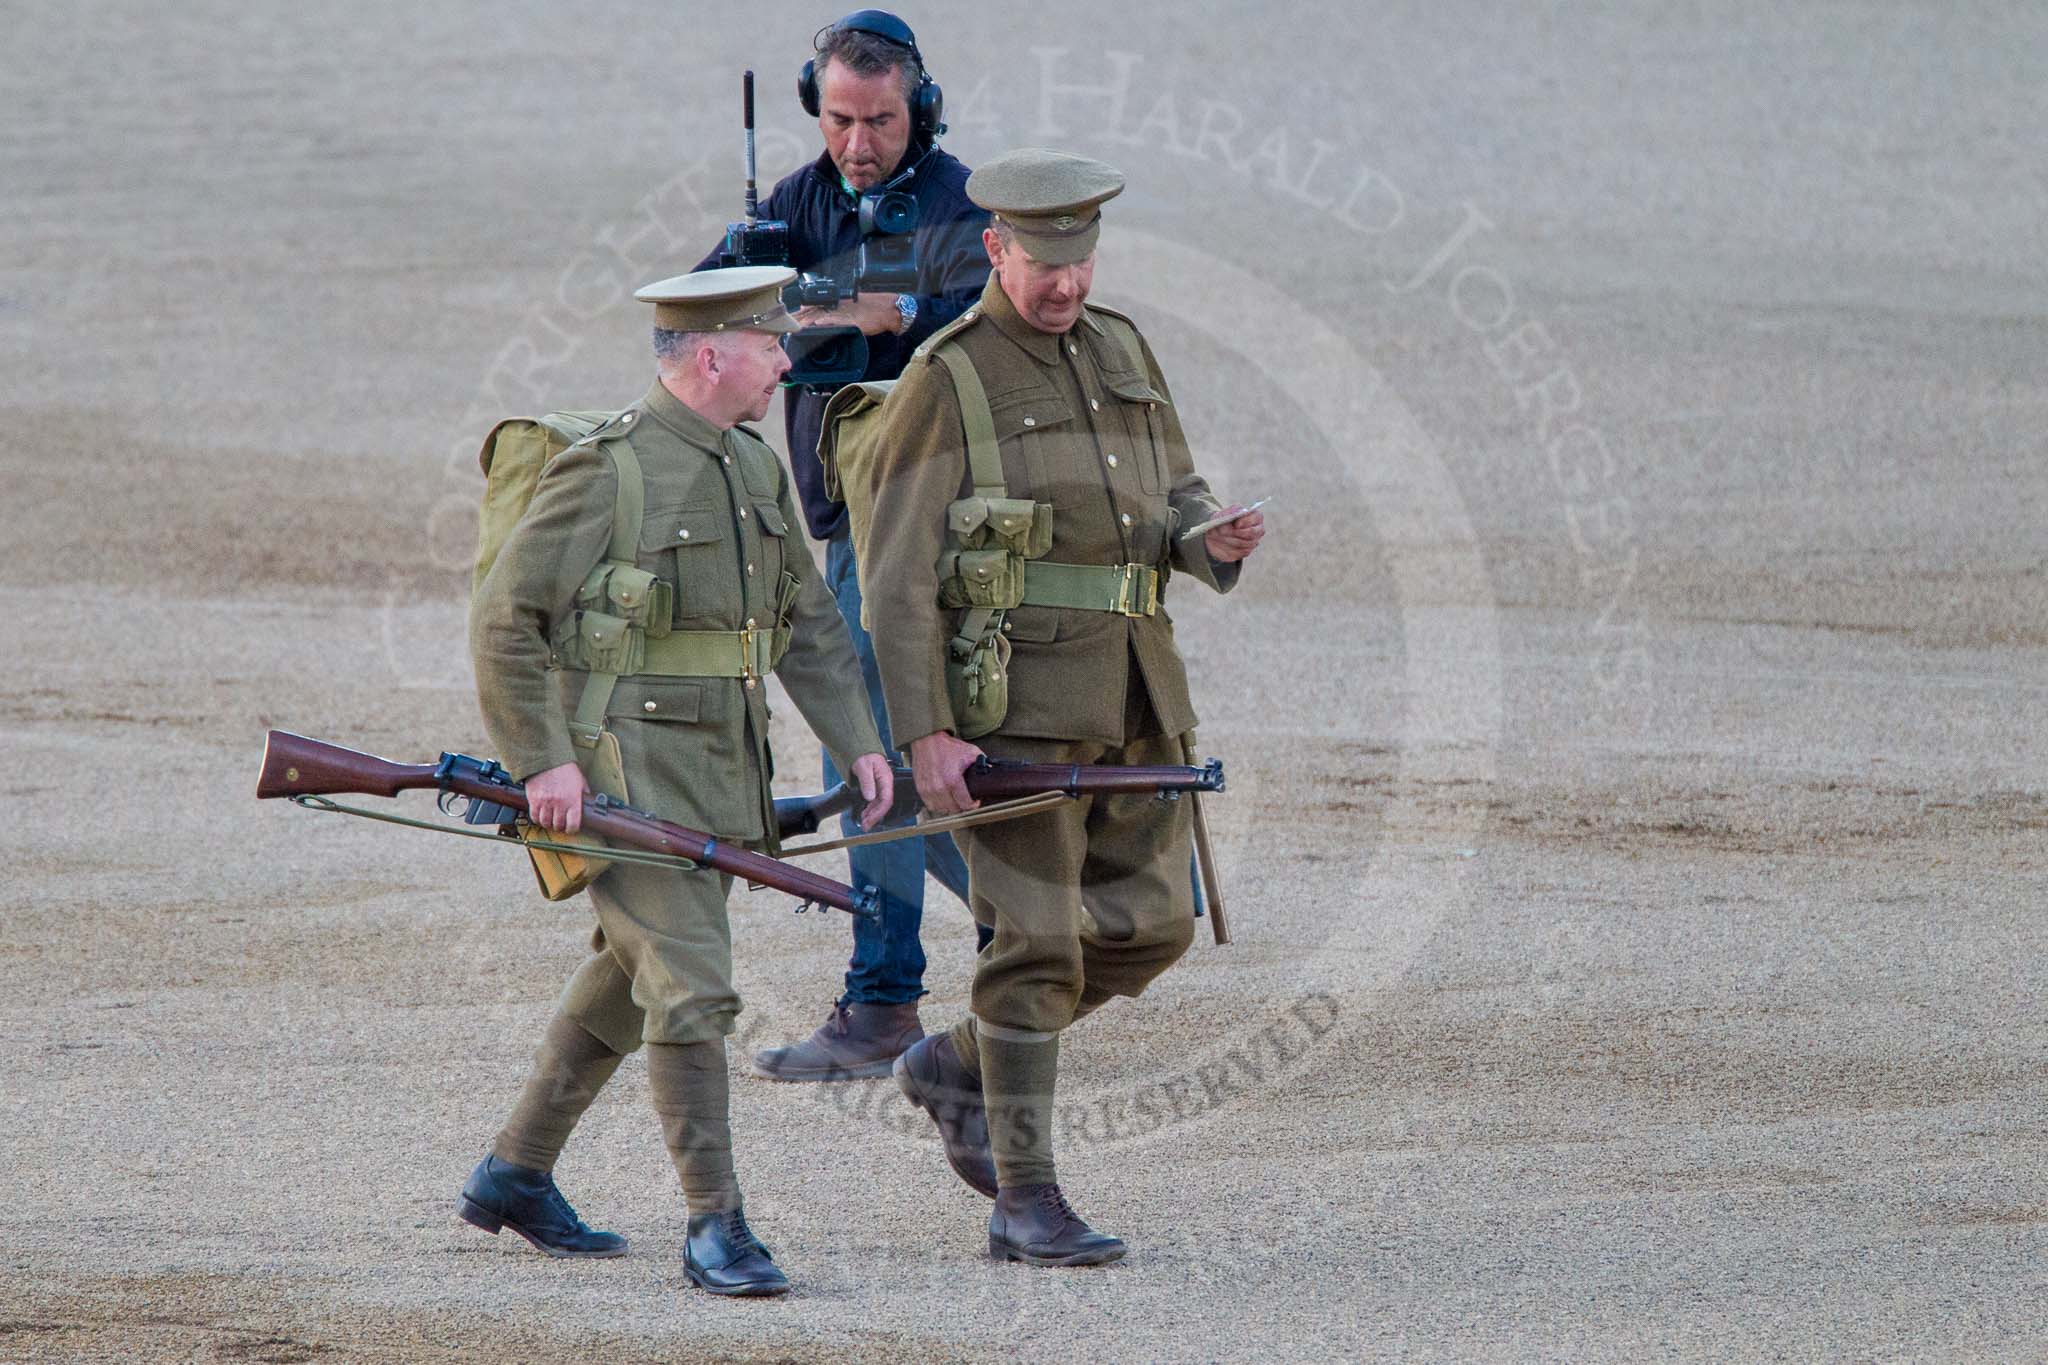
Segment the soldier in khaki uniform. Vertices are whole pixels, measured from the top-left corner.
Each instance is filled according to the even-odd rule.
[[[1168,389],[1151,350],[1123,316],[1086,305],[1103,203],[1121,191],[1124,177],[1099,161],[1029,149],[1004,155],[973,173],[967,193],[994,216],[983,241],[995,269],[978,305],[922,346],[888,401],[889,428],[871,471],[874,533],[864,574],[892,729],[909,750],[921,797],[940,814],[973,807],[959,776],[979,754],[1035,762],[1137,764],[1182,762],[1195,717],[1162,595],[1169,575],[1185,575],[1227,592],[1264,530],[1256,511],[1185,542],[1176,533],[1224,511],[1194,467]],[[1128,796],[1077,801],[1051,812],[963,831],[974,915],[995,933],[978,958],[968,1019],[912,1048],[897,1064],[898,1083],[939,1122],[955,1171],[997,1202],[989,1226],[991,1254],[1041,1264],[1094,1264],[1123,1255],[1124,1243],[1088,1228],[1061,1196],[1051,1145],[1059,1032],[1116,996],[1134,996],[1183,953],[1192,936],[1189,803]],[[1025,564],[1023,597],[1002,626],[1009,644],[1007,715],[977,746],[958,737],[944,661],[965,612],[940,608],[937,563],[948,542],[948,507],[970,492],[969,418],[946,348],[969,362],[994,428],[1006,496],[1051,505],[1051,548]]]
[[[574,833],[590,786],[662,816],[746,844],[770,842],[768,711],[761,677],[770,668],[879,815],[890,797],[891,774],[861,692],[859,667],[840,617],[798,536],[787,475],[770,449],[739,421],[760,419],[788,365],[778,335],[795,329],[778,293],[794,272],[772,266],[691,274],[644,288],[636,297],[654,304],[659,377],[645,397],[552,461],[471,606],[471,643],[485,723],[507,769],[524,778],[537,824]],[[782,1293],[788,1283],[746,1224],[731,1159],[725,1043],[741,1005],[732,983],[726,876],[616,863],[590,886],[597,922],[590,955],[568,984],[515,1111],[463,1191],[460,1216],[492,1232],[506,1224],[552,1255],[623,1255],[624,1239],[586,1227],[554,1187],[551,1170],[573,1126],[626,1054],[646,1043],[651,1090],[691,1211],[684,1263],[690,1279],[718,1293]],[[645,491],[634,562],[609,561],[622,480],[637,473]],[[618,633],[621,597],[647,616],[631,648]],[[608,562],[640,571],[599,594],[592,574]]]

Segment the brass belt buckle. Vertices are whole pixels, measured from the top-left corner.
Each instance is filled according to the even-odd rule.
[[[1152,615],[1156,606],[1157,578],[1148,576],[1147,566],[1128,563],[1121,566],[1116,590],[1115,611],[1130,617],[1146,617]],[[1140,582],[1145,586],[1143,603],[1138,600]]]
[[[1137,569],[1137,565],[1116,565],[1116,597],[1112,601],[1122,616],[1144,616],[1137,608],[1137,580],[1130,571]]]
[[[755,666],[755,638],[758,632],[750,617],[748,624],[737,632],[742,672],[741,674],[746,690],[751,691],[758,686],[758,676]]]

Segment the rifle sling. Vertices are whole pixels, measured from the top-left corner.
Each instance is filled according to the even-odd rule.
[[[1054,807],[1074,798],[1067,791],[1061,790],[1020,797],[954,815],[918,820],[901,828],[875,831],[794,847],[785,846],[780,852],[784,858],[912,837],[945,833],[952,830],[1017,818]]]
[[[571,853],[587,858],[595,856],[592,846],[523,839],[503,834],[489,834],[453,828],[446,825],[350,806],[317,795],[298,795],[288,798],[295,804],[316,812],[337,813],[454,836],[485,840],[526,849],[532,848]],[[700,864],[680,856],[639,849],[614,847],[607,845],[601,855],[606,862],[629,862],[686,871],[700,870]]]

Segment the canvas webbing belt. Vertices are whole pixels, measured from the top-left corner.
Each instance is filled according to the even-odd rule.
[[[1150,566],[1132,563],[1114,566],[1076,565],[1034,560],[1024,562],[1025,582],[1021,604],[1028,605],[1111,612],[1134,617],[1148,617],[1158,612],[1160,572]]]

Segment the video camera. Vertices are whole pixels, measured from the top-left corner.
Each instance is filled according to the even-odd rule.
[[[883,188],[860,195],[858,213],[861,241],[850,266],[839,273],[804,272],[784,289],[784,304],[793,312],[801,307],[834,308],[864,292],[913,293],[918,273],[914,234],[919,222],[919,207],[912,195]],[[758,218],[752,70],[742,77],[746,159],[745,221],[729,224],[719,257],[719,266],[790,265],[790,227],[786,222]],[[783,339],[792,364],[785,383],[826,390],[860,380],[866,371],[869,353],[865,336],[853,325],[810,326]]]

